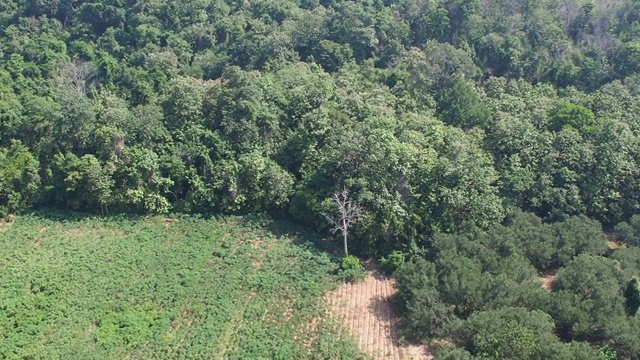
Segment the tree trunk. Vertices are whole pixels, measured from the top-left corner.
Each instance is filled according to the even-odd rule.
[[[347,243],[347,235],[348,233],[346,223],[346,219],[343,218],[343,229],[344,247],[345,257],[348,256]]]

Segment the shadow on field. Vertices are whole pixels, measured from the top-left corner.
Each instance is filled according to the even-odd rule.
[[[265,215],[249,215],[244,217],[250,222],[257,218],[267,222],[263,229],[268,231],[278,238],[287,238],[291,239],[293,244],[303,247],[315,254],[323,253],[329,255],[332,260],[338,263],[343,259],[342,241],[330,241],[323,238],[320,234],[306,229],[301,225],[286,219],[282,219],[272,218]]]
[[[69,210],[62,210],[47,208],[40,208],[24,215],[39,217],[45,219],[58,222],[67,223],[81,222],[99,219],[102,223],[108,223],[112,222],[114,223],[125,220],[130,221],[141,220],[145,218],[145,216],[137,214],[122,213],[112,214],[104,214],[106,215]]]
[[[285,239],[295,245],[303,247],[315,254],[327,254],[333,262],[340,263],[343,256],[341,240],[331,241],[323,239],[321,235],[308,229],[286,218],[278,218],[263,214],[236,215],[206,214],[189,214],[171,213],[157,216],[172,221],[183,218],[191,217],[227,223],[231,222],[243,227],[266,231],[281,239]],[[133,213],[122,213],[102,214],[47,208],[41,208],[24,215],[37,217],[62,223],[80,223],[94,220],[98,220],[104,224],[116,224],[126,221],[141,221],[156,217],[155,215],[149,215]]]

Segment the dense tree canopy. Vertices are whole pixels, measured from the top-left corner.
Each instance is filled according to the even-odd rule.
[[[545,358],[552,347],[559,354],[592,354],[584,342],[613,347],[621,357],[639,358],[640,324],[629,312],[636,307],[637,248],[640,241],[640,3],[635,0],[588,1],[476,0],[266,0],[250,1],[210,0],[190,1],[0,0],[0,217],[38,207],[66,208],[101,214],[120,212],[266,213],[288,217],[321,232],[329,228],[320,213],[330,211],[332,194],[345,188],[364,213],[350,234],[350,250],[359,255],[385,255],[395,250],[414,256],[398,275],[404,311],[417,321],[406,321],[407,337],[456,336],[454,346],[443,358],[485,357],[510,358],[515,352],[530,358]],[[534,275],[560,269],[552,296],[541,290]],[[610,253],[600,226],[617,231],[626,248]],[[488,317],[500,318],[500,329],[484,324]],[[457,321],[470,321],[453,329]]]

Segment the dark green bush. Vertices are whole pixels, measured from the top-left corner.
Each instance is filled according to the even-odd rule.
[[[382,267],[383,271],[385,271],[388,275],[394,272],[405,263],[405,256],[402,252],[398,251],[393,251],[393,252],[380,260]]]
[[[618,235],[620,240],[627,244],[636,246],[640,246],[640,215],[635,215],[627,222],[623,222],[619,224],[615,227],[615,230]]]

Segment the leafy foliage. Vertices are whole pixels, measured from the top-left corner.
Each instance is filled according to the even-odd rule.
[[[399,251],[393,251],[388,255],[380,260],[382,268],[386,273],[391,274],[401,267],[405,262],[405,254]]]
[[[52,213],[18,217],[11,227],[0,231],[3,271],[0,277],[0,295],[4,298],[0,315],[0,356],[6,358],[31,357],[168,358],[181,357],[208,358],[214,353],[228,358],[359,358],[356,347],[335,323],[317,315],[325,311],[321,299],[324,292],[330,288],[337,264],[304,241],[312,240],[311,235],[302,234],[295,238],[288,237],[285,226],[260,217],[207,219],[185,216],[178,218],[88,217],[76,214]]]
[[[343,258],[340,269],[339,276],[342,280],[349,282],[355,282],[363,280],[367,275],[367,273],[361,263],[359,258],[352,255],[348,255]]]
[[[606,258],[606,240],[599,224],[583,217],[571,218],[563,222],[545,224],[533,214],[515,213],[506,224],[487,230],[470,227],[456,234],[436,235],[427,254],[415,256],[395,272],[403,334],[407,339],[422,340],[444,338],[469,354],[444,348],[437,353],[444,358],[459,356],[499,359],[576,358],[608,358],[613,354],[635,358],[637,341],[620,335],[623,330],[637,335],[635,313],[636,309],[637,281],[636,275],[640,268],[633,249],[622,249],[612,255],[615,259]],[[559,267],[551,283],[544,290],[541,281]],[[609,344],[607,348],[597,352],[590,348],[590,343]]]
[[[443,349],[444,358],[509,357],[515,353],[534,358],[598,358],[609,351],[594,353],[588,344],[613,351],[622,358],[637,358],[640,351],[638,316],[628,316],[634,291],[623,292],[638,272],[640,188],[640,6],[636,0],[596,1],[399,0],[239,1],[226,0],[129,2],[0,0],[0,218],[43,208],[79,210],[103,215],[171,213],[234,215],[257,213],[290,218],[313,230],[328,232],[332,227],[318,214],[330,212],[332,195],[345,189],[361,215],[349,230],[350,252],[359,256],[385,258],[392,268],[402,263],[395,250],[431,264],[408,261],[397,270],[402,281],[413,282],[403,268],[428,272],[417,277],[415,290],[399,284],[406,338],[449,335],[448,324],[493,311],[507,331],[479,326],[472,328],[487,331],[461,348]],[[104,331],[92,331],[105,345],[143,347],[163,312],[142,301],[128,310],[117,304],[104,310]],[[552,315],[559,341],[542,342],[539,311]],[[609,250],[602,229],[615,228],[626,248]],[[560,271],[551,295],[540,288],[537,276]],[[327,337],[317,336],[324,357],[341,357],[326,344]],[[289,357],[289,344],[282,354],[240,354],[244,357]],[[523,313],[522,319],[538,318],[535,327],[508,316]],[[152,357],[132,350],[131,357]]]

